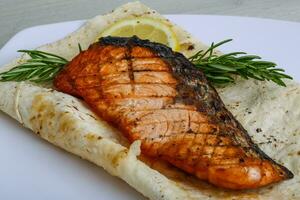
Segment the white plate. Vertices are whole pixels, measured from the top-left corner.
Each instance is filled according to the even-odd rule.
[[[32,200],[39,199],[73,199],[106,200],[111,199],[116,200],[120,199],[124,200],[143,199],[141,195],[120,180],[109,175],[103,169],[55,147],[39,138],[2,113],[0,113],[0,157],[1,161],[0,168],[0,199],[28,199]],[[206,43],[231,38],[235,41],[222,47],[222,51],[244,51],[262,56],[264,59],[276,62],[297,80],[300,81],[300,63],[298,46],[300,46],[300,23],[251,18],[196,15],[166,15],[170,19],[180,25]],[[29,28],[17,33],[0,51],[0,66],[18,56],[17,49],[31,49],[43,44],[54,41],[77,29],[85,21],[72,21]]]

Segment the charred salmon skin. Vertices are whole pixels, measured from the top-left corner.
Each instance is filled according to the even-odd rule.
[[[257,188],[287,179],[292,178],[293,174],[288,169],[272,160],[253,142],[247,132],[226,108],[214,88],[208,82],[203,72],[195,68],[192,63],[181,54],[174,52],[169,48],[163,45],[134,37],[129,38],[111,37],[105,37],[90,46],[87,50],[82,52],[73,59],[55,79],[54,84],[58,90],[81,98],[102,118],[118,128],[130,142],[141,139],[141,149],[143,154],[150,157],[166,161],[188,173],[217,186],[236,190]]]

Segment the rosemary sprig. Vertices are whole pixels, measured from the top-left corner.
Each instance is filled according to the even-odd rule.
[[[49,53],[41,51],[35,50],[20,50],[17,52],[22,52],[27,54],[31,57],[26,62],[17,66],[6,72],[0,73],[0,81],[23,81],[27,80],[33,82],[38,83],[51,81],[57,74],[69,61],[62,57]]]
[[[262,61],[260,57],[255,55],[248,55],[244,52],[233,52],[219,56],[214,54],[214,50],[218,47],[233,40],[229,39],[220,42],[216,44],[212,43],[210,47],[205,51],[202,50],[198,52],[193,56],[189,58],[190,60],[195,66],[203,71],[210,82],[214,84],[227,84],[235,81],[232,75],[237,75],[246,79],[251,78],[263,81],[264,80],[272,81],[282,86],[286,86],[282,79],[291,79],[293,78],[283,73],[284,69],[277,68],[275,63],[267,61]],[[57,74],[69,61],[62,57],[53,54],[35,50],[19,50],[19,52],[27,53],[31,58],[25,62],[8,71],[0,73],[0,81],[23,81],[27,80],[38,83],[52,81]],[[79,43],[78,44],[79,52],[83,51]]]
[[[205,51],[202,50],[198,52],[193,56],[189,58],[191,62],[193,62],[195,66],[203,71],[207,78],[211,83],[218,84],[224,84],[231,83],[235,81],[232,75],[236,75],[240,76],[245,79],[251,78],[263,81],[265,80],[272,81],[282,86],[286,86],[282,79],[291,79],[293,78],[283,73],[284,69],[276,68],[276,64],[272,62],[260,60],[261,58],[255,55],[248,55],[244,52],[234,52],[226,54],[219,56],[214,54],[214,50],[218,47],[228,42],[232,41],[232,39],[228,39],[220,42],[216,44],[212,43],[210,47]]]

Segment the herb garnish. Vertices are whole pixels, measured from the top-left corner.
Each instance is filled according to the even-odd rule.
[[[277,68],[275,63],[267,61],[262,61],[260,57],[255,55],[248,55],[244,52],[234,52],[222,55],[214,55],[214,49],[233,40],[229,39],[220,42],[216,44],[212,43],[210,47],[205,51],[201,50],[191,57],[189,59],[195,66],[203,71],[210,82],[214,84],[227,84],[235,81],[232,75],[237,75],[246,79],[251,78],[263,81],[265,80],[272,81],[282,86],[286,86],[282,79],[291,79],[293,78],[283,73],[284,69]],[[28,54],[31,58],[25,62],[8,71],[0,73],[0,81],[24,81],[26,80],[38,83],[52,81],[57,74],[69,61],[62,57],[53,54],[35,50],[20,50],[17,52],[22,52]],[[78,45],[80,53],[82,49],[79,43]]]
[[[276,64],[272,62],[260,60],[261,58],[255,55],[248,55],[244,52],[234,52],[218,56],[213,54],[214,49],[228,42],[232,41],[232,39],[228,39],[220,42],[216,44],[212,43],[210,47],[205,51],[201,50],[189,59],[195,66],[203,71],[207,78],[211,83],[220,84],[226,84],[235,81],[231,75],[238,75],[245,79],[251,78],[263,81],[265,80],[272,81],[282,86],[286,86],[282,79],[291,79],[293,78],[283,73],[284,69],[276,68]]]
[[[31,57],[26,62],[15,67],[8,71],[0,73],[0,81],[24,81],[26,80],[37,83],[52,81],[58,73],[69,61],[62,57],[49,53],[41,51],[35,50],[20,50],[17,52],[22,52],[27,54]]]

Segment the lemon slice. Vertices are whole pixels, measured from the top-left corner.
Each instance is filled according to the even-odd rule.
[[[151,41],[161,43],[166,45],[170,47],[174,50],[179,50],[179,47],[176,35],[173,31],[170,25],[167,24],[158,19],[139,17],[135,17],[137,18],[125,19],[117,22],[106,29],[101,33],[100,33],[99,37],[109,36],[130,37],[135,35],[142,39],[147,39]]]

